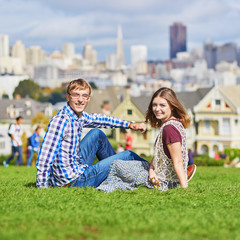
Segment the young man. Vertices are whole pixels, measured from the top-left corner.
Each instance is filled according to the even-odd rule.
[[[102,114],[87,114],[84,110],[90,100],[91,88],[89,84],[84,79],[78,79],[70,82],[68,86],[66,96],[68,103],[59,111],[57,115],[52,118],[49,124],[48,129],[44,138],[37,161],[37,187],[42,188],[46,188],[50,186],[56,186],[61,187],[65,186],[80,187],[90,186],[97,187],[107,176],[110,165],[115,159],[130,160],[144,160],[136,154],[130,151],[126,151],[116,154],[109,142],[105,134],[100,129],[91,129],[81,141],[82,130],[84,127],[91,128],[112,128],[116,127],[123,128],[129,128],[145,132],[146,128],[145,123],[133,123],[120,119]],[[100,160],[92,166],[95,155]]]
[[[9,134],[11,138],[12,149],[12,153],[10,157],[5,161],[3,163],[4,166],[7,167],[9,166],[9,162],[13,159],[17,152],[18,155],[17,156],[16,165],[23,165],[22,154],[22,142],[21,138],[22,132],[21,126],[23,118],[20,116],[16,118],[16,123],[11,125],[8,131]]]

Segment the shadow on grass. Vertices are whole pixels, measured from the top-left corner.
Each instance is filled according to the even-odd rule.
[[[36,188],[36,182],[30,182],[32,183],[28,183],[24,185],[25,187],[32,188]]]

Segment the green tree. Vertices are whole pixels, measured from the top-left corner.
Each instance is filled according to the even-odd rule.
[[[3,100],[4,99],[9,99],[9,98],[8,94],[4,93],[2,95]]]
[[[53,104],[57,103],[58,102],[66,101],[66,90],[64,89],[65,90],[57,89],[53,91],[53,93],[52,91],[50,95],[49,102],[51,102]]]
[[[94,82],[89,82],[90,85],[92,89],[98,89],[98,88]]]
[[[41,102],[49,102],[50,96],[50,95],[45,94],[41,91],[39,95],[38,101]]]
[[[36,83],[29,79],[24,79],[26,80],[21,81],[17,87],[15,89],[13,93],[13,95],[14,97],[19,94],[22,98],[27,97],[27,96],[35,100],[38,100],[40,93],[40,87]]]
[[[47,129],[50,119],[45,116],[44,113],[40,112],[36,114],[31,120],[31,124],[34,125],[40,125],[46,132],[47,130]]]

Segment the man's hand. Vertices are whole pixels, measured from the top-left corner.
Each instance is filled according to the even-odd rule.
[[[130,122],[129,127],[130,129],[134,130],[138,130],[142,133],[144,133],[146,130],[146,125],[143,123],[136,123]]]

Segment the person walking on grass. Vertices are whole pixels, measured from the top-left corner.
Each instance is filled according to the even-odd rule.
[[[185,110],[177,98],[175,93],[172,89],[164,87],[155,92],[153,95],[146,114],[146,122],[150,123],[151,127],[159,129],[159,133],[155,141],[154,150],[154,155],[151,163],[144,161],[125,161],[117,160],[111,165],[108,177],[97,189],[107,192],[110,192],[119,189],[125,190],[134,188],[139,185],[143,185],[149,188],[156,188],[162,191],[178,187],[187,188],[188,186],[187,166],[189,161],[188,156],[188,151],[186,143],[186,133],[185,128],[190,127],[190,119]]]
[[[27,166],[30,167],[32,162],[32,159],[34,155],[34,153],[37,153],[38,155],[40,148],[40,135],[41,127],[39,126],[37,126],[34,132],[28,140],[28,148],[27,146],[28,154],[29,154],[27,160]]]
[[[11,138],[12,152],[11,156],[5,161],[3,163],[4,166],[7,167],[9,166],[9,163],[15,156],[17,153],[16,165],[23,165],[22,154],[22,139],[21,141],[22,130],[21,126],[23,118],[20,116],[16,118],[16,122],[15,124],[11,124],[9,128],[8,133]]]
[[[81,139],[83,128],[128,128],[145,132],[146,128],[145,123],[134,123],[102,114],[88,114],[85,110],[91,97],[91,87],[89,83],[83,79],[78,79],[70,82],[68,86],[66,95],[67,103],[50,121],[49,125],[41,146],[36,165],[37,169],[36,182],[38,188],[46,188],[50,186],[64,187],[84,187],[88,186],[97,187],[107,176],[110,164],[116,159],[129,160],[138,160],[142,161],[144,160],[132,151],[126,151],[116,154],[104,133],[98,129],[93,129],[89,131],[83,139]],[[100,161],[93,165],[93,161],[96,155]]]

